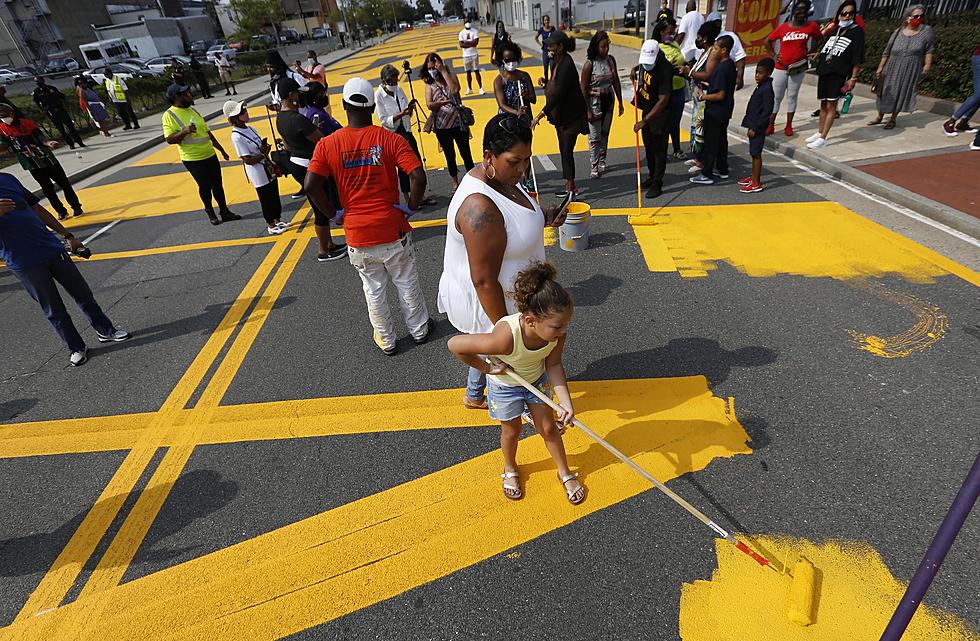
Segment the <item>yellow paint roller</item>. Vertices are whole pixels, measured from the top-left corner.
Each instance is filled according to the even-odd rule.
[[[590,429],[578,419],[574,418],[572,423],[600,445],[648,481],[669,498],[759,564],[776,572],[781,573],[767,558],[754,551],[703,513],[667,487],[642,467]],[[804,626],[812,624],[816,597],[815,572],[814,566],[807,559],[799,558],[794,561],[792,572],[788,571],[789,564],[788,560],[783,563],[782,573],[787,573],[792,578],[788,600],[787,616],[791,622]],[[522,386],[556,411],[561,412],[561,407],[551,398],[532,385],[515,372],[512,368],[508,367],[508,374]],[[729,407],[734,410],[732,402]]]

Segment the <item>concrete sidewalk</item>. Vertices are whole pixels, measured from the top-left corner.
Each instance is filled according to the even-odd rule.
[[[817,130],[819,120],[810,115],[818,106],[815,75],[810,74],[800,92],[794,124],[795,136],[784,136],[785,110],[777,116],[776,133],[767,139],[767,148],[951,227],[980,239],[980,159],[980,152],[968,150],[974,135],[945,136],[941,125],[952,112],[953,104],[924,97],[919,100],[919,111],[912,114],[899,114],[897,128],[890,130],[866,125],[876,115],[875,100],[866,86],[858,86],[848,113],[837,120],[830,134],[828,146],[818,151],[807,150],[805,139]],[[638,50],[613,43],[609,51],[616,59],[626,101],[633,95],[628,72],[636,62]],[[531,31],[513,28],[512,37],[533,60],[523,64],[536,80],[541,74],[539,48]],[[744,138],[745,131],[739,125],[754,84],[754,64],[745,69],[745,87],[736,94],[736,106],[729,133]],[[588,41],[580,39],[572,55],[580,69],[584,60]],[[733,154],[744,153],[744,148],[734,147]],[[686,115],[682,126],[688,126],[689,119]]]
[[[86,148],[69,149],[64,143],[54,152],[73,184],[91,176],[163,143],[161,123],[162,112],[140,116],[141,129],[124,131],[120,127],[112,130],[112,139],[97,135],[85,139]],[[219,86],[212,84],[213,99],[196,99],[195,108],[209,121],[222,115],[221,108],[225,101],[231,98],[253,102],[269,92],[269,82],[266,74],[237,84],[238,96],[226,96]],[[21,168],[18,162],[2,170],[15,176],[39,197],[43,198],[43,194],[28,171]],[[326,66],[335,63],[377,43],[373,42],[363,47],[354,49],[341,49],[322,54],[319,58]],[[63,143],[57,134],[55,139]],[[195,94],[199,89],[194,84]]]

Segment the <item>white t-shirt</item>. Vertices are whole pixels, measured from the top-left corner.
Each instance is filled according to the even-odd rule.
[[[232,128],[231,139],[238,157],[261,155],[261,135],[251,126],[246,125],[244,129],[236,127]],[[252,185],[257,188],[265,186],[271,182],[265,167],[260,163],[253,165],[243,163],[245,168],[245,172]]]
[[[746,58],[747,57],[739,37],[733,32],[724,30],[719,33],[718,38],[725,36],[731,37],[733,41],[733,47],[729,54],[731,60],[736,63]],[[703,50],[699,49],[695,49],[695,55],[698,59],[703,54]]]
[[[685,59],[689,61],[695,58],[697,48],[695,43],[698,31],[705,21],[705,17],[699,11],[696,10],[688,12],[683,16],[677,29],[678,34],[684,33],[684,40],[681,46],[681,50],[685,57]]]
[[[470,29],[463,29],[459,34],[459,42],[470,42],[479,39],[480,36],[479,31],[471,27]],[[477,47],[467,47],[462,49],[462,58],[470,58],[477,57],[479,54]]]

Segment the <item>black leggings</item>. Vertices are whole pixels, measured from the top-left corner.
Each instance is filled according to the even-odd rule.
[[[565,180],[574,180],[575,176],[575,169],[574,150],[577,138],[582,133],[583,125],[580,119],[565,125],[555,125],[559,146],[562,168],[562,175]]]
[[[412,132],[406,131],[401,125],[395,132],[408,142],[416,156],[421,160],[421,156],[418,144]],[[410,191],[410,178],[399,168],[398,176],[401,192],[407,195]]]
[[[435,134],[445,156],[447,163],[447,169],[451,177],[456,179],[458,175],[458,169],[456,163],[456,156],[454,144],[458,146],[466,171],[468,171],[474,167],[469,142],[469,131],[457,128],[449,129],[436,129]]]
[[[273,179],[267,184],[261,187],[256,187],[256,191],[258,196],[262,211],[263,216],[268,225],[272,225],[281,218],[282,209],[277,180]]]
[[[195,161],[183,161],[183,163],[198,185],[199,194],[206,211],[213,212],[212,193],[219,206],[219,210],[223,212],[227,210],[227,206],[223,187],[220,164],[215,154],[207,159]]]
[[[332,178],[328,178],[324,184],[324,190],[327,197],[336,210],[341,208],[335,183]],[[290,175],[298,182],[301,187],[304,187],[305,178],[308,172],[307,168],[290,161],[289,163]],[[314,225],[328,228],[331,219],[315,205],[312,199],[308,199],[314,214]]]
[[[56,162],[49,167],[30,169],[30,173],[38,183],[53,209],[60,215],[66,214],[67,210],[58,197],[54,184],[55,182],[63,191],[66,199],[73,210],[81,211],[82,207],[64,170],[60,164]]]

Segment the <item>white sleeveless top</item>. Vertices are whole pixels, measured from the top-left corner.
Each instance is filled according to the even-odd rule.
[[[464,239],[455,224],[460,206],[469,195],[479,192],[491,199],[501,212],[507,236],[507,242],[498,278],[505,295],[512,291],[515,278],[529,263],[544,260],[544,215],[538,205],[519,184],[518,188],[527,197],[533,209],[522,206],[498,192],[482,181],[466,173],[457,189],[448,208],[446,246],[444,256],[444,270],[440,279],[438,302],[438,311],[446,313],[454,328],[465,333],[489,333],[494,327],[481,305],[472,282]],[[506,308],[509,315],[517,312],[515,302],[507,296]]]

